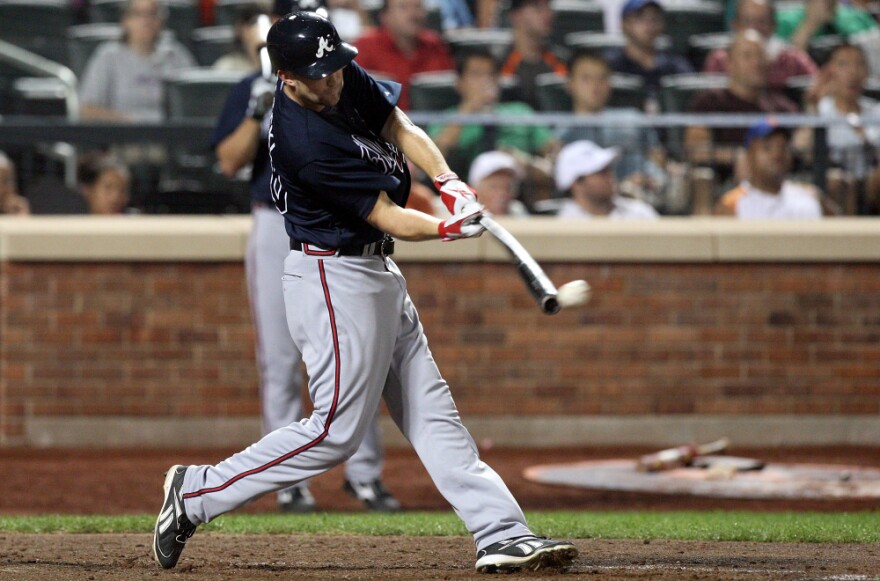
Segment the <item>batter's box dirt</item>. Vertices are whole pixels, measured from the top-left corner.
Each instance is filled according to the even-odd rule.
[[[500,578],[476,574],[473,569],[473,542],[467,537],[374,537],[352,536],[224,535],[207,533],[192,537],[176,570],[161,571],[150,556],[150,535],[90,535],[84,534],[0,535],[0,579],[20,581],[57,581],[62,580],[119,581],[153,579],[184,579],[191,581],[300,579],[304,580],[452,580]],[[697,579],[766,580],[833,580],[864,581],[875,579],[880,567],[880,549],[875,545],[787,544],[708,542],[576,540],[581,555],[573,568],[564,573],[537,572],[506,575],[502,579],[671,579],[686,581]]]
[[[811,499],[880,498],[880,469],[856,466],[815,464],[771,463],[758,470],[738,471],[732,463],[727,470],[723,463],[716,463],[712,468],[682,467],[656,472],[642,472],[637,470],[636,460],[610,459],[563,464],[533,466],[524,470],[524,476],[533,482],[597,489],[666,494],[681,494],[725,498],[752,499]]]

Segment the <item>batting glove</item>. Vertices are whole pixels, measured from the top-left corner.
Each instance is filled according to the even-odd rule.
[[[272,107],[274,99],[275,84],[259,75],[254,80],[251,85],[251,92],[246,112],[246,116],[256,120],[260,122]]]
[[[440,237],[443,241],[451,241],[465,238],[478,237],[483,233],[485,229],[480,220],[483,215],[484,208],[481,204],[472,201],[464,206],[463,211],[448,218],[439,224],[438,230]]]
[[[452,215],[461,214],[466,206],[477,201],[477,194],[468,184],[460,180],[458,176],[453,172],[447,172],[434,177],[434,185],[440,191],[442,201]]]

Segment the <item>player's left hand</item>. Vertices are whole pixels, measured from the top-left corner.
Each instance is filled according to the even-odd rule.
[[[463,211],[452,216],[440,223],[438,230],[440,237],[443,241],[448,241],[457,240],[462,238],[479,237],[486,229],[480,222],[485,208],[481,204],[472,201],[464,206]]]
[[[452,215],[456,215],[462,213],[467,205],[477,202],[477,195],[474,189],[464,182],[453,172],[449,172],[438,175],[434,179],[434,185],[440,191],[442,201]]]
[[[256,120],[260,122],[272,107],[274,99],[275,84],[259,75],[253,81],[251,85],[251,92],[246,112],[246,116]]]

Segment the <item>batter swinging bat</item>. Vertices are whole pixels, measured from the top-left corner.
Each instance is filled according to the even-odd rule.
[[[690,465],[696,457],[721,452],[729,446],[729,438],[723,438],[703,445],[687,444],[650,454],[640,457],[637,463],[637,470],[644,472],[651,472],[665,470]]]
[[[585,281],[581,280],[572,281],[561,286],[558,290],[553,284],[538,264],[512,234],[486,214],[481,217],[481,223],[508,251],[514,259],[515,264],[528,289],[537,301],[545,314],[555,314],[562,308],[579,306],[585,304],[590,298],[590,287]]]

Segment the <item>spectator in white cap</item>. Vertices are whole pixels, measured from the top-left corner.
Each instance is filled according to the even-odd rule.
[[[483,153],[475,158],[470,168],[468,182],[477,192],[479,200],[491,214],[524,217],[529,215],[527,208],[517,197],[520,184],[524,176],[523,170],[513,156],[507,153],[495,150]]]
[[[602,148],[591,141],[581,140],[570,143],[561,149],[556,160],[555,176],[557,189],[568,194],[569,198],[563,202],[557,216],[563,218],[584,218],[605,217],[613,219],[654,219],[659,215],[652,206],[640,200],[625,197],[619,194],[612,166],[621,153],[617,147]]]

